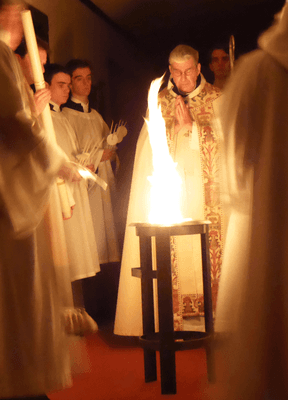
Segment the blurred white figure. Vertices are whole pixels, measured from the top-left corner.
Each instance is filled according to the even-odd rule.
[[[41,396],[52,390],[59,389],[71,384],[70,365],[62,317],[63,307],[71,305],[72,295],[64,272],[68,270],[67,253],[62,233],[63,227],[61,210],[55,182],[59,170],[67,159],[63,151],[47,137],[38,123],[36,109],[33,96],[13,52],[20,42],[22,35],[22,27],[19,10],[16,5],[1,5],[0,14],[0,85],[1,89],[0,104],[0,254],[0,398],[27,396]]]
[[[227,173],[227,203],[230,210],[230,219],[228,228],[216,314],[216,331],[225,334],[226,340],[224,344],[226,367],[224,381],[227,392],[222,398],[234,400],[256,400],[269,399],[286,400],[288,396],[288,262],[288,216],[287,212],[288,192],[288,159],[287,155],[288,141],[287,107],[288,101],[288,9],[286,4],[275,20],[274,25],[259,37],[259,49],[243,57],[239,61],[225,90],[221,117],[224,131],[225,161]]]

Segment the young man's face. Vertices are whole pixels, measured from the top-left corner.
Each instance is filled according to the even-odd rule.
[[[174,62],[169,66],[170,72],[175,84],[179,90],[184,93],[189,93],[193,91],[196,85],[197,78],[200,72],[201,68],[201,64],[195,64],[195,60],[192,57],[186,61],[180,63]]]
[[[86,68],[78,68],[73,72],[72,76],[71,87],[72,95],[76,97],[78,96],[82,97],[86,97],[90,94],[92,82],[91,71],[89,67],[84,67]]]
[[[60,106],[61,105],[67,102],[69,96],[71,79],[69,74],[63,73],[64,72],[59,72],[52,77],[51,83],[49,87],[51,92],[51,100]]]
[[[25,58],[18,57],[19,62],[21,66],[23,73],[29,85],[33,84],[34,82],[32,68],[29,55],[28,56],[28,52],[24,57]],[[42,72],[46,71],[45,70],[44,65],[46,64],[47,60],[47,52],[46,50],[42,48],[38,48],[39,52],[41,66],[42,68]]]
[[[230,71],[230,62],[229,55],[222,49],[215,49],[212,53],[212,58],[211,62],[209,66],[212,72],[213,70],[215,77],[216,78],[225,78],[229,75]]]

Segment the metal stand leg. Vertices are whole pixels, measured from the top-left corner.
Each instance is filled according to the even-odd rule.
[[[140,239],[140,248],[141,270],[142,275],[141,280],[142,302],[143,333],[145,335],[150,333],[155,332],[154,309],[153,292],[152,262],[151,245],[151,238],[142,236],[138,239]],[[157,380],[156,355],[156,351],[144,348],[144,360],[145,378],[145,382],[149,382]]]
[[[176,394],[176,369],[175,360],[174,337],[174,326],[173,311],[172,290],[171,269],[170,252],[170,235],[156,235],[157,266],[158,299],[159,315],[160,354],[161,384],[162,394]]]
[[[211,270],[210,266],[209,243],[209,239],[208,228],[206,233],[201,235],[202,261],[203,282],[204,298],[205,325],[205,330],[209,335],[213,335],[214,331],[213,324],[212,297],[211,282]],[[211,383],[215,382],[215,362],[214,347],[211,339],[205,346],[206,353],[207,371],[208,379]]]
[[[147,383],[152,382],[157,380],[157,376],[156,359],[156,352],[153,350],[145,349],[143,350],[144,354],[144,364],[145,378],[145,382]]]

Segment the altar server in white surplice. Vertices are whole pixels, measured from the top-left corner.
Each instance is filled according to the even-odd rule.
[[[65,272],[68,265],[65,243],[61,234],[62,215],[55,179],[61,167],[67,158],[63,151],[43,131],[36,118],[34,99],[13,52],[20,42],[22,34],[22,26],[17,6],[0,4],[0,85],[1,89],[0,98],[0,398],[11,398],[23,396],[32,396],[36,399],[48,399],[44,394],[50,391],[63,388],[71,384],[70,365],[62,317],[63,306],[72,301],[69,281],[65,280]]]
[[[219,374],[218,381],[223,379],[227,390],[221,398],[243,400],[258,400],[269,399],[286,400],[288,396],[288,252],[288,215],[287,211],[288,195],[288,120],[287,116],[288,100],[288,4],[276,18],[274,25],[260,36],[258,43],[260,48],[240,58],[226,87],[223,99],[221,118],[224,130],[225,165],[227,170],[228,186],[228,197],[231,215],[229,222],[216,313],[215,328],[220,340],[224,336],[223,361],[219,366],[225,367],[223,375]]]
[[[79,174],[76,169],[73,175],[67,184],[71,190],[75,203],[72,218],[64,221],[64,226],[69,259],[70,277],[71,281],[74,281],[93,276],[100,270],[97,248],[90,207],[87,189],[87,182]],[[57,142],[67,155],[72,162],[77,162],[76,156],[78,152],[76,135],[68,120],[60,110],[60,106],[66,102],[69,96],[70,89],[69,88],[71,80],[70,76],[62,66],[57,64],[46,65],[45,80],[48,84],[51,92],[50,108],[56,136]]]
[[[115,183],[114,174],[111,165],[111,160],[115,155],[115,151],[105,148],[106,142],[106,137],[109,133],[109,128],[99,113],[95,110],[90,108],[88,99],[91,89],[91,70],[89,64],[82,60],[71,60],[66,66],[71,76],[71,90],[72,96],[64,106],[63,111],[76,133],[81,151],[90,151],[91,147],[99,145],[98,149],[89,160],[88,164],[108,185],[106,191],[96,183],[89,190],[89,197],[96,239],[100,264],[115,262],[120,262],[120,257],[117,235],[114,220],[112,204],[112,197],[115,190]]]

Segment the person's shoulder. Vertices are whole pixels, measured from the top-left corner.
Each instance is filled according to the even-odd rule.
[[[158,94],[158,98],[161,99],[165,97],[170,94],[170,89],[169,91],[168,87],[165,87],[165,88],[161,90]]]
[[[237,66],[237,64],[244,63],[250,63],[254,61],[258,60],[266,56],[267,54],[266,52],[259,48],[254,50],[240,56],[238,60],[236,60],[235,66]]]
[[[74,131],[73,127],[72,127],[71,123],[67,117],[67,114],[63,113],[63,111],[56,113],[52,113],[52,115],[57,114],[57,116],[62,123],[64,125],[68,127],[69,129]]]
[[[257,49],[245,55],[240,58],[239,67],[243,70],[248,70],[252,73],[260,74],[262,70],[266,73],[271,69],[283,69],[287,70],[284,65],[281,64],[281,62],[267,52],[261,49]]]
[[[205,81],[205,84],[203,85],[202,90],[198,93],[196,97],[199,99],[200,99],[205,103],[210,103],[218,99],[223,93],[223,91],[219,88]]]
[[[4,81],[5,85],[7,79],[14,84],[18,86],[19,82],[23,81],[24,77],[19,63],[14,53],[10,47],[6,45],[3,41],[0,40],[0,65],[1,83],[2,87]],[[3,89],[3,87],[0,88]]]
[[[219,88],[206,81],[204,89],[208,92],[206,93],[214,94],[218,97],[222,94],[222,90]]]
[[[8,63],[6,62],[12,63],[16,62],[16,58],[14,53],[7,44],[0,40],[0,58],[3,64],[4,63]]]
[[[236,62],[233,70],[225,86],[225,93],[227,92],[227,88],[229,88],[232,86],[238,87],[239,90],[243,88],[248,89],[254,90],[257,85],[258,85],[259,81],[263,76],[266,80],[268,70],[271,68],[267,68],[268,64],[275,63],[273,59],[266,53],[260,49],[256,49],[239,57]]]
[[[170,88],[166,87],[158,93],[158,102],[161,103],[162,107],[166,106],[170,107],[174,102],[176,98],[176,94]]]
[[[103,117],[101,115],[96,109],[92,108],[91,108],[89,113],[86,114],[88,114],[92,117],[98,119],[100,119],[104,121]]]
[[[229,79],[237,74],[240,75],[238,74],[244,73],[244,75],[248,75],[256,73],[259,70],[265,65],[265,60],[269,62],[269,59],[272,60],[272,57],[267,54],[266,52],[261,49],[257,49],[242,55],[235,61],[235,64],[232,72],[229,78]],[[241,81],[239,81],[240,85]]]
[[[0,40],[0,49],[1,53],[13,54],[13,52],[7,44],[2,40]]]

